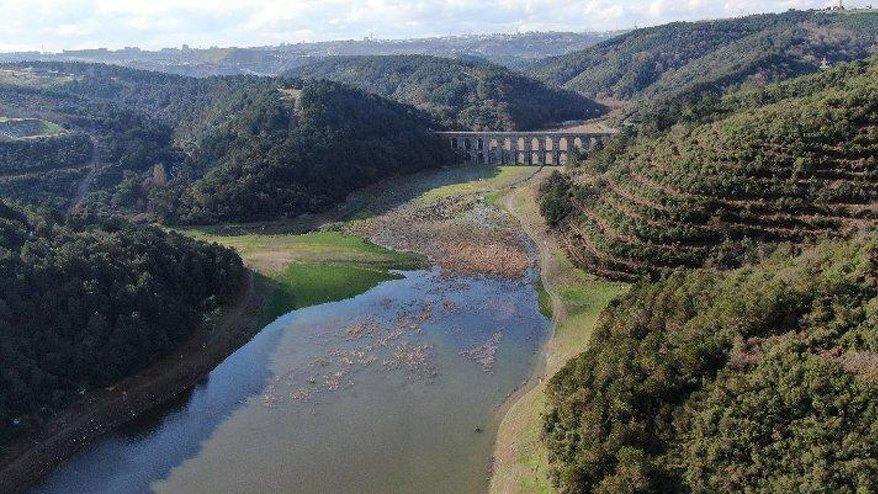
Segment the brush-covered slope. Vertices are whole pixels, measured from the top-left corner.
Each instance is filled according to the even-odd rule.
[[[878,239],[874,234],[848,242],[827,242],[798,256],[793,252],[780,252],[760,265],[722,273],[711,271],[679,272],[658,284],[639,284],[601,314],[587,351],[570,362],[549,382],[544,431],[554,480],[564,493],[873,492],[878,488]]]
[[[759,85],[815,72],[826,66],[865,58],[875,51],[878,41],[878,12],[864,11],[837,12],[817,11],[791,11],[786,13],[758,15],[732,19],[690,23],[683,22],[636,30],[575,53],[547,59],[530,68],[529,73],[545,81],[600,99],[631,101],[625,115],[634,120],[685,116],[686,109],[701,99],[746,84]]]
[[[312,79],[328,79],[359,87],[367,91],[418,107],[434,116],[443,126],[458,129],[487,130],[531,130],[560,123],[567,120],[584,119],[601,115],[605,111],[602,106],[580,95],[548,86],[499,66],[482,62],[414,55],[396,56],[343,57],[319,60],[291,70],[289,75]]]
[[[45,209],[27,209],[0,200],[0,363],[0,448],[12,435],[30,425],[38,424],[72,401],[80,391],[111,384],[138,371],[174,350],[200,329],[214,325],[220,307],[232,301],[243,288],[246,274],[240,258],[229,249],[196,241],[152,227],[138,227],[119,219],[98,219],[81,216],[69,216]]]
[[[845,235],[878,221],[878,59],[845,65],[823,73],[755,90],[739,92],[724,99],[702,124],[681,125],[659,136],[616,140],[569,176],[555,176],[543,186],[542,209],[578,262],[596,272],[615,278],[629,278],[677,267],[732,267],[758,256],[763,247],[783,242],[799,243],[825,236]]]
[[[215,77],[202,79],[141,71],[112,66],[71,63],[25,63],[0,66],[0,119],[43,119],[57,129],[56,136],[7,138],[0,141],[0,196],[38,202],[152,214],[170,221],[198,222],[267,219],[319,210],[341,199],[350,191],[389,176],[447,164],[451,158],[443,143],[429,133],[434,123],[427,115],[411,107],[335,83],[259,77]]]

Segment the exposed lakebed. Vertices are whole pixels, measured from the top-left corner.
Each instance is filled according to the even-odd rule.
[[[531,374],[548,333],[549,321],[538,312],[537,294],[532,283],[479,276],[454,276],[437,269],[405,272],[401,279],[388,281],[354,298],[293,311],[277,319],[210,373],[184,400],[102,440],[54,471],[34,492],[363,492],[483,492],[486,487],[498,407]]]

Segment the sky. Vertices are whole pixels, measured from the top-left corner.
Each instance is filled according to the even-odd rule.
[[[408,0],[29,0],[0,0],[0,52],[32,50],[49,51],[84,48],[138,46],[145,49],[180,46],[185,43],[193,47],[224,46],[257,46],[299,42],[371,37],[389,39],[467,34],[508,33],[534,31],[602,31],[660,24],[672,21],[727,17],[760,12],[776,12],[795,9],[823,8],[836,0]],[[866,6],[874,0],[845,0],[847,5]]]

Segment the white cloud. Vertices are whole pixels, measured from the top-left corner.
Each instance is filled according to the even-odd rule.
[[[183,43],[195,46],[249,46],[287,42],[357,38],[371,34],[378,37],[395,38],[471,33],[511,32],[530,30],[606,30],[658,24],[675,20],[691,20],[761,12],[824,7],[834,0],[349,0],[0,0],[0,50],[42,49],[55,51],[67,48],[140,46],[146,48],[156,48]],[[865,4],[869,0],[847,0]]]

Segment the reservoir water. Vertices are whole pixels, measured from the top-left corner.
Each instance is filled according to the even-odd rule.
[[[404,272],[401,279],[389,281],[352,299],[293,311],[277,319],[217,367],[193,391],[174,404],[109,435],[54,471],[34,493],[217,493],[470,493],[485,492],[499,405],[533,372],[550,323],[538,312],[537,293],[530,282],[444,275],[440,270]]]

